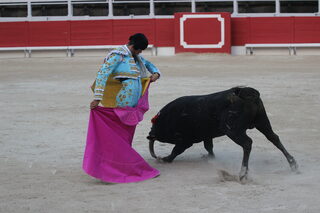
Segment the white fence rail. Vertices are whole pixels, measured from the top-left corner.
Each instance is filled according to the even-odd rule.
[[[297,53],[297,48],[301,48],[299,47],[305,48],[309,48],[320,47],[320,43],[278,43],[276,44],[246,44],[245,47],[247,56],[248,55],[253,55],[254,53],[254,49],[257,48],[288,48],[289,54],[290,55],[296,55]]]
[[[23,51],[26,58],[27,57],[31,57],[32,55],[32,51],[41,51],[60,50],[65,50],[66,52],[66,56],[71,57],[75,55],[76,50],[96,50],[100,49],[105,50],[112,49],[117,47],[121,45],[120,44],[118,45],[104,45],[76,46],[46,46],[34,47],[36,46],[30,47],[0,47],[0,52],[2,52]],[[148,45],[148,49],[151,49],[151,55],[157,55],[157,51],[156,47],[153,46],[155,45]]]

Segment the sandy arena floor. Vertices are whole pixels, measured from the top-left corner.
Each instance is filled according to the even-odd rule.
[[[151,86],[150,104],[151,108],[146,114],[144,121],[139,124],[134,141],[134,148],[153,166],[161,171],[161,175],[157,178],[138,183],[124,184],[105,184],[86,175],[81,169],[89,112],[89,104],[93,97],[89,89],[103,57],[48,58],[14,59],[0,59],[0,119],[0,213],[19,212],[91,212],[180,213],[234,212],[241,213],[271,212],[290,213],[318,213],[320,209],[320,132],[319,127],[320,95],[320,57],[312,56],[251,56],[195,55],[187,54],[173,57],[146,57],[162,70],[162,78]],[[284,156],[256,130],[247,131],[254,141],[250,162],[250,180],[244,185],[234,179],[230,180],[220,172],[225,171],[231,175],[238,175],[242,158],[242,149],[225,136],[214,140],[216,159],[212,160],[205,157],[206,152],[202,144],[194,145],[181,155],[171,164],[162,164],[155,161],[149,154],[146,137],[151,125],[150,118],[167,103],[179,96],[195,94],[206,94],[220,91],[239,85],[251,86],[259,90],[275,132],[280,136],[285,147],[296,159],[300,167],[298,174],[292,172]],[[161,156],[168,155],[173,145],[156,143],[156,152]]]

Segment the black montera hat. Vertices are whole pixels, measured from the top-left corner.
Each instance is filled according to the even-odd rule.
[[[148,44],[148,40],[146,36],[144,34],[140,33],[137,33],[129,37],[129,44],[132,44],[134,49],[139,50],[139,49],[143,50],[147,48]]]

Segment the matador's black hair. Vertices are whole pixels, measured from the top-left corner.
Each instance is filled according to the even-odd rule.
[[[133,48],[137,50],[145,50],[147,48],[148,44],[148,40],[146,36],[144,34],[140,33],[137,33],[129,37],[129,43],[127,44],[132,45],[133,45]]]

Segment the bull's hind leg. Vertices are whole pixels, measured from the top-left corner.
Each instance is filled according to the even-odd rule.
[[[192,146],[192,143],[180,143],[176,145],[175,146],[172,151],[171,154],[166,157],[165,157],[160,160],[163,160],[165,162],[172,162],[176,157],[177,156],[184,152],[186,149]]]
[[[255,122],[255,126],[261,133],[265,135],[268,140],[270,141],[283,153],[287,160],[292,170],[292,171],[296,171],[298,169],[298,165],[295,160],[294,157],[290,155],[281,142],[279,136],[273,132],[270,122],[264,110],[257,118]]]
[[[205,148],[208,152],[209,157],[215,158],[215,156],[213,150],[213,143],[212,139],[207,139],[205,140],[204,141],[204,146]]]
[[[239,177],[240,177],[240,181],[247,179],[248,171],[248,164],[251,150],[252,146],[252,140],[251,138],[247,136],[245,132],[234,134],[236,133],[230,132],[232,133],[227,133],[227,136],[243,148],[243,156],[242,165]]]

